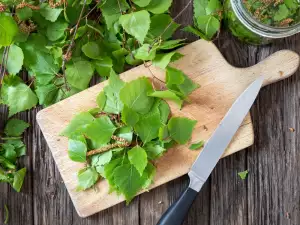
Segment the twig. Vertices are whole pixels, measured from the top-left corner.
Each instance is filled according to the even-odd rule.
[[[101,2],[100,0],[84,17],[81,18],[83,19],[87,18],[97,7]]]
[[[35,5],[30,5],[32,4],[25,2],[23,2],[19,4],[16,6],[16,9],[21,9],[27,7],[33,10],[40,10],[40,7]]]
[[[10,45],[9,47],[8,45],[6,55],[5,68],[7,66],[9,53],[10,49]]]
[[[144,64],[145,68],[147,68],[151,74],[154,79],[153,79],[152,80],[151,85],[152,83],[152,88],[153,86],[154,90],[157,90],[155,86],[154,80],[155,78],[156,79],[160,82],[164,84],[166,83],[160,79],[154,75],[154,74],[149,67],[148,65],[147,67],[145,61]]]
[[[1,81],[2,84],[2,76],[4,75],[5,69],[5,64],[4,66],[5,62],[6,55],[7,49],[7,47],[5,47],[3,52],[1,64],[0,67],[1,65],[0,69],[0,73]]]
[[[105,146],[101,148],[94,150],[89,151],[87,154],[87,156],[90,156],[102,153],[110,150],[116,148],[121,148],[128,147],[130,144],[127,142],[123,142],[125,143],[117,143],[111,144],[107,146]]]
[[[65,55],[67,56],[69,55],[72,48],[75,40],[76,34],[77,33],[80,22],[83,15],[84,9],[86,5],[87,0],[84,0],[84,2],[81,10],[80,15],[78,19],[77,23],[75,27],[75,32],[74,30],[73,36],[71,40],[71,42],[68,48],[66,53],[63,57],[62,66],[62,70],[64,81],[66,88],[66,90],[70,90],[69,89],[66,78],[65,69],[67,58],[66,59]]]
[[[1,81],[0,84],[4,83],[3,82],[3,81],[5,74],[6,67],[8,59],[9,47],[10,46],[6,47],[5,47],[3,52],[1,65],[0,72]]]
[[[123,142],[128,145],[129,145],[128,141],[125,139],[114,135],[110,138],[116,141]]]

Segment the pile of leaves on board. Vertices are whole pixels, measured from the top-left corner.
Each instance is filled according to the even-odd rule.
[[[183,44],[183,40],[171,40],[172,34],[181,26],[174,22],[168,12],[173,0],[57,0],[42,1],[14,0],[0,0],[0,52],[1,96],[0,103],[7,105],[9,109],[9,116],[32,108],[39,104],[46,106],[50,105],[87,88],[93,76],[99,76],[105,79],[113,72],[120,73],[128,66],[135,66],[149,61],[158,66],[165,68],[169,62],[180,56],[173,51]],[[29,80],[24,82],[18,75],[24,68],[29,74]]]
[[[26,147],[22,140],[22,134],[24,133],[25,129],[29,127],[29,124],[21,120],[16,119],[12,119],[7,122],[4,131],[4,135],[0,137],[0,183],[3,182],[8,183],[18,192],[20,191],[23,183],[26,172],[26,168],[18,169],[17,163],[17,159],[26,154]]]
[[[182,72],[174,68],[167,67],[166,74],[166,89],[161,91],[154,90],[150,79],[145,77],[141,77],[126,83],[119,78],[114,72],[111,72],[108,84],[98,96],[97,101],[98,107],[85,112],[78,113],[60,134],[69,138],[68,153],[71,160],[78,162],[85,163],[86,167],[82,169],[78,172],[78,185],[77,190],[85,190],[94,186],[99,180],[103,178],[107,180],[110,186],[110,192],[114,191],[125,196],[128,204],[140,190],[145,189],[152,183],[156,169],[153,162],[160,157],[170,148],[176,144],[185,144],[190,140],[193,129],[197,121],[182,117],[170,117],[170,109],[168,103],[164,100],[169,100],[174,102],[180,107],[187,98],[198,86]]]

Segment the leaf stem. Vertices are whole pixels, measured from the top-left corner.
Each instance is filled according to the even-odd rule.
[[[100,0],[86,15],[81,18],[84,19],[88,17],[97,7],[101,2]]]
[[[0,137],[0,139],[5,140],[18,140],[22,138],[23,137]]]

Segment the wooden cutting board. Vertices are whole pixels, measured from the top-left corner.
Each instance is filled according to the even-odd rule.
[[[264,86],[290,76],[297,70],[299,63],[299,57],[296,53],[286,50],[280,51],[272,55],[257,65],[247,68],[235,68],[228,64],[214,45],[210,42],[199,40],[178,50],[185,56],[172,65],[182,70],[192,79],[202,86],[191,95],[191,103],[184,106],[180,112],[175,104],[170,103],[173,115],[189,117],[198,121],[191,142],[208,139],[234,101],[252,81],[261,75],[265,76]],[[91,190],[80,192],[75,191],[77,183],[77,171],[85,165],[70,160],[67,153],[68,139],[58,135],[69,122],[75,114],[96,107],[96,96],[108,82],[103,82],[41,111],[37,114],[37,120],[48,144],[79,216],[86,217],[123,201],[124,199],[114,194],[108,194],[108,184],[104,181],[100,181],[97,185],[97,191]],[[200,151],[189,151],[187,145],[177,147],[168,151],[156,164],[157,172],[154,184],[149,188],[151,189],[186,174]],[[248,115],[239,130],[234,139],[224,154],[224,156],[232,154],[253,144],[254,140],[253,130],[250,115]],[[163,81],[165,77],[164,70],[152,67],[146,68],[142,65],[120,75],[126,82],[141,76],[152,77],[151,73]]]

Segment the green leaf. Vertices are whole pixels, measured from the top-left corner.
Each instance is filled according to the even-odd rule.
[[[55,22],[58,18],[63,9],[61,8],[52,8],[46,3],[42,3],[40,7],[40,14],[47,20],[53,22]]]
[[[32,17],[32,9],[27,7],[23,7],[25,8],[18,9],[16,10],[16,14],[19,20],[24,21]]]
[[[155,58],[156,54],[156,48],[151,47],[149,44],[144,44],[139,48],[137,49],[134,55],[134,56],[136,59],[140,59],[145,61],[149,60],[153,60]]]
[[[126,124],[133,127],[139,120],[139,114],[134,111],[126,106],[125,105],[122,111],[122,121]]]
[[[285,4],[281,4],[280,6],[279,4],[278,12],[277,10],[274,16],[274,20],[276,21],[280,21],[287,18],[289,15],[289,10]]]
[[[161,68],[164,69],[169,65],[169,63],[174,61],[175,60],[176,60],[183,56],[179,53],[175,52],[169,52],[171,53],[163,54],[157,54],[155,58],[152,62],[153,65]]]
[[[88,112],[83,112],[78,114],[77,114],[70,122],[67,126],[60,134],[62,136],[70,137],[73,133],[81,132],[81,131],[85,130],[86,127],[96,119]]]
[[[5,171],[1,168],[0,169],[0,182],[6,182],[10,183],[11,181],[11,179],[9,175],[5,173],[7,172]]]
[[[155,178],[156,169],[153,164],[152,165],[149,161],[147,166],[148,167],[146,167],[143,175],[147,178],[146,179],[144,183],[142,188],[145,189],[147,189],[153,182],[154,176]]]
[[[109,80],[109,82],[108,86],[104,87],[104,91],[107,99],[106,98],[106,103],[104,108],[103,111],[109,113],[113,113],[118,114],[121,112],[123,108],[123,104],[120,98],[120,93],[125,84],[113,71],[110,75]]]
[[[7,136],[16,137],[17,137],[23,134],[23,133],[30,125],[22,120],[16,119],[10,119],[7,123],[5,127],[4,131]]]
[[[169,50],[174,49],[181,46],[185,45],[185,43],[183,43],[184,39],[180,39],[176,40],[173,40],[165,41],[157,48],[164,50]]]
[[[149,94],[148,95],[148,96],[160,98],[167,100],[170,100],[175,102],[179,107],[180,109],[182,106],[183,100],[182,100],[173,92],[169,90],[164,90],[166,91],[155,91]]]
[[[284,0],[284,4],[291,10],[297,10],[299,6],[298,5],[297,1],[293,0]]]
[[[22,68],[23,64],[24,56],[23,52],[21,48],[15,45],[11,45],[9,49],[8,58],[6,68],[9,74],[15,75],[15,74],[19,73]],[[2,62],[3,53],[4,52],[0,50],[0,59]]]
[[[124,164],[124,165],[119,166],[115,169],[113,173],[114,175],[114,182],[115,184],[118,188],[121,193],[123,193],[126,199],[127,205],[133,198],[141,189],[145,183],[147,179],[147,174],[140,176],[139,172],[137,171],[133,165],[128,164]]]
[[[100,117],[95,119],[93,122],[86,126],[86,128],[84,132],[87,137],[92,140],[98,142],[96,143],[106,144],[111,140],[111,136],[112,136],[116,129],[116,128],[108,116],[102,116]]]
[[[147,156],[149,159],[150,160],[155,160],[161,157],[166,150],[165,148],[164,148],[160,145],[154,142],[149,142],[142,147],[146,150]]]
[[[133,132],[132,127],[128,126],[124,126],[120,128],[116,131],[115,136],[116,134],[116,136],[124,139],[128,142],[131,143],[132,141],[133,136]]]
[[[166,83],[168,88],[172,88],[174,84],[175,85],[179,85],[183,83],[185,81],[186,77],[185,77],[183,72],[182,71],[169,66],[166,71]],[[177,90],[176,88],[175,90]]]
[[[208,15],[217,14],[219,13],[217,12],[222,10],[222,4],[220,0],[209,0],[206,8],[206,14]]]
[[[244,170],[246,171],[240,172],[239,171],[238,176],[243,180],[245,180],[246,179],[249,172],[247,171],[249,170]]]
[[[104,76],[106,77],[110,76],[111,72],[112,72],[113,62],[111,58],[109,57],[103,57],[103,58],[95,60],[92,61],[93,64],[97,72],[100,76]]]
[[[24,181],[24,179],[26,172],[26,168],[23,168],[19,170],[14,173],[14,178],[12,186],[17,192],[20,192],[21,189]]]
[[[137,59],[132,55],[134,54],[128,54],[125,59],[125,60],[128,65],[137,66],[143,63],[143,61],[139,59]]]
[[[168,120],[168,118],[170,114],[170,108],[168,104],[164,101],[160,101],[158,107],[160,114],[160,119],[162,124],[166,124],[166,123]]]
[[[138,113],[145,114],[150,110],[154,102],[154,98],[150,97],[147,96],[147,93],[153,91],[152,85],[151,84],[148,78],[144,77],[141,77],[137,79],[125,84],[125,86],[121,89],[120,94],[120,98],[123,103],[129,108]]]
[[[137,12],[133,12],[129,14],[122,15],[119,19],[119,21],[122,26],[128,34],[130,34],[136,38],[140,43],[143,43],[146,36],[150,27],[150,23],[151,23],[150,19],[150,15],[146,10],[142,10]]]
[[[10,144],[4,143],[3,142],[2,147],[4,151],[4,152],[3,156],[8,160],[13,163],[16,163],[17,154],[16,154],[14,146]]]
[[[196,17],[200,16],[206,15],[206,10],[208,3],[209,0],[196,0],[194,1],[193,2],[194,14],[194,18],[198,18]]]
[[[197,26],[200,31],[205,35],[207,41],[213,38],[215,34],[219,31],[220,27],[220,21],[215,17],[211,15],[207,15],[209,16],[200,16],[196,18],[197,22]]]
[[[205,34],[189,25],[189,26],[183,28],[182,30],[193,34],[205,40],[209,40],[208,39]]]
[[[86,43],[86,44],[82,46],[82,50],[86,56],[92,59],[97,59],[99,58],[101,53],[100,46],[99,47],[98,43],[94,42],[90,42]]]
[[[146,7],[148,5],[150,5],[148,4],[152,1],[150,0],[132,0],[134,3],[135,4],[139,6],[140,7]]]
[[[166,125],[162,125],[164,126],[160,127],[158,135],[160,141],[166,141],[170,139],[169,137],[170,135],[169,136],[168,126]]]
[[[147,155],[146,150],[139,146],[135,146],[135,147],[129,150],[128,153],[128,158],[130,162],[136,169],[139,173],[141,177],[142,176],[145,168],[146,168],[148,162],[147,158]]]
[[[116,21],[118,21],[121,15],[120,9],[121,7],[122,12],[125,12],[129,7],[128,2],[127,4],[126,0],[108,0],[110,1],[105,1],[105,3],[101,5],[101,7],[102,13],[106,23],[106,25],[109,31],[111,29]]]
[[[4,224],[8,224],[9,218],[9,211],[7,206],[5,203],[4,207],[5,211],[5,217]]]
[[[109,163],[112,159],[113,155],[112,151],[108,151],[97,155],[92,156],[91,161],[91,165],[95,167],[98,173],[104,176],[104,171],[105,165]]]
[[[19,44],[24,54],[24,65],[27,70],[32,72],[35,76],[37,83],[46,85],[53,79],[58,72],[60,68],[53,56],[50,52],[45,46],[47,45],[47,41],[45,37],[39,34],[31,34],[27,41],[27,42]]]
[[[124,68],[125,61],[125,57],[128,53],[128,51],[126,49],[122,48],[118,50],[112,52],[112,56],[113,62],[114,67],[113,67],[115,71],[119,73],[123,72]]]
[[[48,106],[58,101],[57,100],[57,99],[59,91],[59,87],[51,83],[52,84],[50,84],[43,86],[37,86],[35,90],[35,92],[39,100],[39,104],[46,106]]]
[[[19,112],[24,111],[30,109],[35,106],[38,102],[38,100],[36,96],[32,90],[25,84],[23,82],[19,77],[15,76],[5,76],[3,82],[1,92],[1,96],[4,104],[5,104],[10,107],[9,108],[9,117]]]
[[[17,24],[11,16],[8,16],[4,14],[0,13],[0,46],[7,46],[11,45],[14,39],[14,38],[18,33],[18,28]]]
[[[107,99],[105,94],[103,90],[102,93],[101,91],[97,97],[96,101],[101,111],[102,109],[103,111],[104,106],[105,108],[106,101]]]
[[[196,126],[197,121],[195,120],[191,120],[187,118],[179,117],[173,117],[169,120],[168,124],[168,128],[170,137],[174,140],[180,144],[185,144],[190,140],[195,124]]]
[[[147,114],[141,117],[137,124],[134,127],[134,128],[136,132],[143,142],[144,144],[158,137],[158,135],[159,129],[161,125],[160,114],[158,107],[153,106],[153,109]]]
[[[189,95],[195,90],[200,87],[200,85],[194,82],[186,75],[180,70],[171,67],[167,67],[166,74],[166,86],[170,89],[174,91],[177,91],[183,94],[184,98],[185,97]]]
[[[16,167],[16,166],[4,157],[0,155],[0,165],[4,167],[5,168],[11,169],[15,169]]]
[[[69,84],[78,89],[83,90],[87,88],[92,77],[94,73],[94,69],[91,63],[87,61],[78,61],[66,66],[66,77]]]
[[[16,157],[20,157],[25,155],[26,153],[26,147],[24,143],[20,140],[16,140],[12,139],[13,140],[6,140],[6,142],[4,143],[9,144],[14,146],[14,150],[16,154]]]
[[[201,142],[191,144],[189,148],[191,150],[197,150],[203,147],[204,145],[204,141],[199,141]]]
[[[69,157],[72,161],[79,162],[86,162],[86,158],[87,148],[86,144],[81,141],[77,140],[69,139],[68,146],[68,153]]]
[[[80,27],[79,27],[75,36],[75,40],[76,40],[81,37],[85,34],[87,33],[88,29],[89,28],[85,25]]]
[[[91,161],[92,166],[97,166],[104,165],[110,162],[113,156],[112,151],[108,151],[106,152],[92,156]]]
[[[67,3],[68,7],[65,7],[64,10],[64,17],[66,21],[70,24],[75,25],[78,20],[82,7],[82,5],[80,4],[76,4],[76,1],[71,0],[67,0]]]
[[[78,172],[78,185],[76,189],[78,191],[86,190],[86,189],[90,188],[98,181],[99,177],[99,176],[96,170],[92,167],[88,167],[83,169]]]
[[[155,14],[160,14],[166,12],[170,7],[172,3],[172,0],[151,0],[151,3],[145,8],[149,11]]]
[[[121,158],[117,158],[111,161],[107,164],[104,167],[104,176],[109,184],[110,186],[110,191],[112,191],[116,189],[117,188],[115,183],[114,176],[114,170],[120,165],[122,165],[123,159]]]
[[[60,39],[64,36],[65,32],[68,27],[68,23],[62,20],[57,20],[56,22],[48,24],[50,25],[48,26],[47,27],[46,34],[49,40],[52,41],[56,41]]]
[[[171,38],[174,33],[180,26],[180,25],[173,21],[173,19],[167,14],[159,14],[151,17],[151,24],[150,29],[148,35],[152,39],[160,37],[164,40]]]

